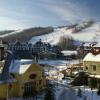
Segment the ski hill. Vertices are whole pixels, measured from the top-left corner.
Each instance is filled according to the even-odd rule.
[[[97,22],[95,23],[89,27],[82,30],[78,32],[73,32],[73,28],[70,28],[70,29],[66,27],[59,28],[55,28],[54,30],[55,31],[48,34],[39,36],[32,37],[32,38],[29,42],[34,44],[34,43],[40,39],[42,39],[43,42],[47,42],[52,44],[55,45],[59,42],[60,38],[60,37],[65,36],[65,37],[68,36],[72,37],[75,41],[91,42],[92,42],[96,41],[94,42],[100,42],[100,22]]]

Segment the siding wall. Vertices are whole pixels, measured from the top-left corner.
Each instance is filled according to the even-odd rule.
[[[4,99],[8,97],[6,96],[10,97],[7,95],[11,95],[8,93],[10,93],[9,86],[8,84],[0,84],[0,99]],[[18,91],[19,87],[18,89],[18,85],[16,81],[15,83],[12,83],[12,85],[11,96],[14,97],[18,97],[19,96]]]
[[[84,61],[84,71],[91,73],[91,74],[100,74],[100,62]],[[93,65],[96,65],[96,71],[93,70]],[[86,67],[88,67],[86,68]],[[88,68],[88,69],[87,69]]]

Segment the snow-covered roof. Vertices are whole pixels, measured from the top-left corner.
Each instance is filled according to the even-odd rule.
[[[66,56],[74,54],[77,55],[77,51],[61,51],[61,53],[62,53]]]
[[[26,59],[23,59],[19,60],[13,60],[11,63],[11,64],[9,68],[9,72],[12,73],[22,74],[25,73],[32,63],[33,61],[32,60],[28,60],[28,58],[26,61]]]
[[[100,54],[96,55],[91,54],[93,53],[88,53],[83,60],[84,61],[91,61],[100,62]]]

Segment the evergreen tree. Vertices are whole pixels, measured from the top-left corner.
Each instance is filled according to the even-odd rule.
[[[94,78],[90,78],[88,82],[88,84],[91,89],[92,91],[92,89],[97,87],[97,80]]]

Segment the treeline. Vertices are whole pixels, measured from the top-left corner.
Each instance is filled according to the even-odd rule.
[[[14,31],[15,30],[7,30],[3,31],[0,31],[0,35],[8,34]]]
[[[76,33],[82,31],[84,29],[89,27],[93,25],[94,21],[93,20],[89,20],[89,21],[82,22],[82,23],[78,25],[78,24],[72,26],[73,30],[72,29],[72,33]]]
[[[73,50],[77,47],[74,45],[74,39],[70,36],[62,36],[59,41],[57,45],[63,50]]]
[[[51,31],[52,33],[54,29],[52,28],[54,27],[44,27],[46,28],[42,27],[38,27],[36,28],[32,28],[24,30],[21,32],[14,34],[12,34],[3,38],[1,38],[3,41],[8,42],[12,42],[16,40],[16,39],[22,42],[25,41],[29,41],[33,36],[37,36],[50,33]]]

